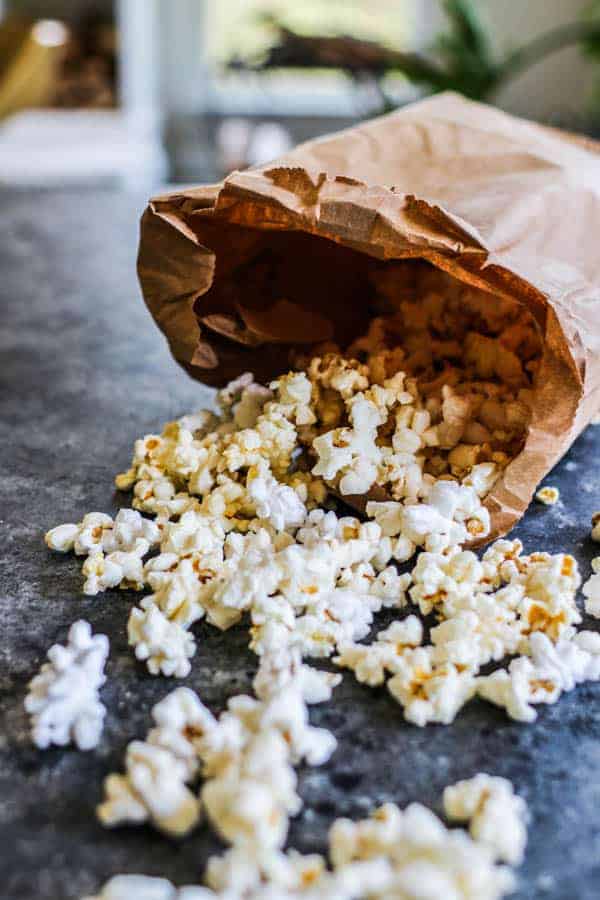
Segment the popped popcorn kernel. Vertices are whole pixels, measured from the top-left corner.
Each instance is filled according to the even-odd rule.
[[[496,858],[514,865],[519,865],[523,860],[527,837],[526,820],[527,812],[526,805],[522,798],[515,794],[512,784],[504,778],[490,776],[482,772],[470,779],[461,781],[453,785],[446,787],[443,794],[444,809],[447,816],[454,821],[468,822],[471,836],[476,840],[490,847]]]
[[[556,504],[560,498],[560,493],[557,487],[550,486],[545,486],[535,493],[536,500],[545,505],[551,506]]]
[[[102,731],[106,710],[99,698],[99,690],[105,682],[104,668],[109,650],[108,638],[104,635],[92,635],[91,626],[83,619],[70,626],[67,645],[54,644],[47,652],[48,662],[44,663],[39,672],[29,683],[24,705],[31,718],[32,740],[37,747],[45,749],[51,745],[64,746],[72,742],[81,750],[90,750],[98,745]]]

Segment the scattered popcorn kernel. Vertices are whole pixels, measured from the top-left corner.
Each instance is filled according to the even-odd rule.
[[[197,799],[185,784],[187,774],[186,766],[168,751],[160,747],[139,741],[133,741],[127,749],[125,775],[110,775],[105,780],[105,799],[96,810],[101,823],[107,827],[114,827],[125,823],[140,824],[150,819],[157,828],[170,835],[177,837],[187,834],[199,821],[200,809]]]
[[[39,673],[31,680],[25,702],[25,709],[31,715],[32,738],[35,745],[44,749],[52,744],[64,746],[72,742],[81,750],[88,750],[97,746],[101,735],[106,709],[99,699],[99,689],[105,683],[104,666],[110,649],[106,635],[92,635],[91,626],[81,619],[70,627],[67,645],[54,644],[47,652],[48,662],[42,665]]]
[[[558,488],[550,486],[546,486],[537,491],[535,496],[537,500],[545,505],[554,505],[558,502],[560,495]]]
[[[527,838],[526,819],[527,812],[526,805],[522,798],[515,794],[511,783],[503,778],[490,776],[480,772],[471,779],[459,782],[445,788],[443,798],[445,814],[452,820],[469,823],[469,829],[473,839],[488,846],[499,860],[515,865],[520,865],[523,860]]]
[[[216,900],[214,893],[205,887],[188,886],[177,889],[171,882],[162,878],[128,874],[115,876],[104,885],[99,894],[82,899],[85,900]]]

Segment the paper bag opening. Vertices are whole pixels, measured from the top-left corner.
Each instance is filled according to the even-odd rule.
[[[600,229],[600,167],[597,156],[566,137],[454,96],[441,96],[340,134],[301,146],[273,167],[231,175],[222,185],[185,191],[153,200],[143,220],[138,270],[146,303],[169,341],[174,356],[196,379],[218,386],[248,369],[265,381],[291,367],[317,343],[351,345],[380,311],[373,290],[373,273],[393,266],[430,264],[459,283],[493,296],[496,302],[517,302],[533,319],[541,340],[525,442],[486,498],[493,524],[491,538],[507,531],[523,513],[537,485],[600,407],[600,330],[597,326],[600,278],[595,236]]]

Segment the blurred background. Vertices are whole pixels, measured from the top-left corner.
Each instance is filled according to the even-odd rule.
[[[593,135],[600,134],[600,2],[567,0],[228,0],[0,0],[0,182],[13,186],[116,185],[147,189],[164,182],[216,181],[231,169],[272,160],[294,143],[387,111],[428,93],[449,88],[526,116]]]

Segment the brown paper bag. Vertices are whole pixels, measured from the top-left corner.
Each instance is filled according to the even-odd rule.
[[[334,337],[342,345],[365,329],[369,312],[360,297],[372,260],[423,258],[461,281],[523,303],[538,322],[544,343],[531,424],[523,451],[510,463],[486,500],[492,516],[492,537],[506,532],[524,512],[535,488],[600,407],[600,160],[595,145],[447,93],[339,133],[307,143],[267,167],[231,174],[222,184],[178,192],[152,200],[142,220],[138,271],[146,303],[167,338],[175,358],[196,378],[217,386],[248,369],[264,380],[289,368],[292,350]],[[279,301],[265,301],[265,269],[279,281]]]

